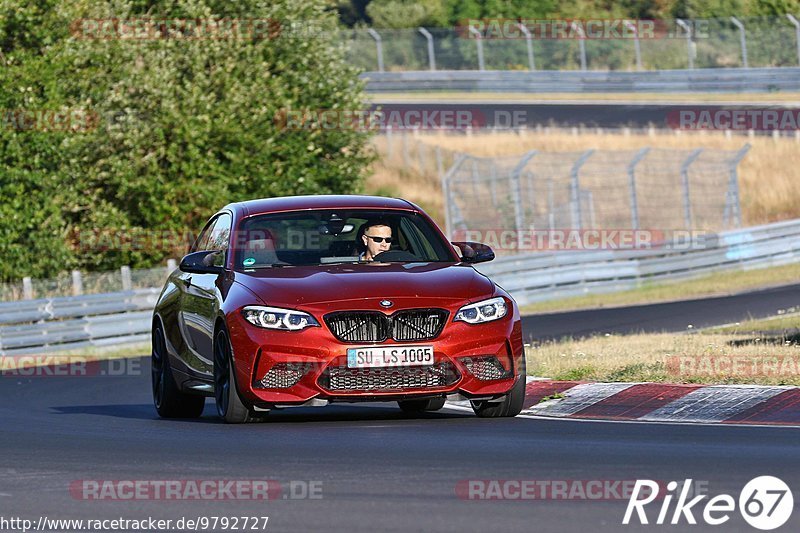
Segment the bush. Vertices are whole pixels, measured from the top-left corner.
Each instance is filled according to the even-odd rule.
[[[291,194],[348,193],[361,191],[364,170],[370,160],[366,133],[353,130],[284,130],[276,118],[283,109],[356,109],[362,107],[362,86],[355,70],[346,64],[335,31],[335,15],[313,0],[215,2],[188,0],[168,3],[160,12],[141,1],[108,3],[95,0],[53,2],[43,7],[38,0],[7,0],[0,2],[0,12],[16,15],[0,19],[0,41],[8,75],[0,79],[0,109],[85,110],[97,117],[89,131],[16,131],[12,124],[0,129],[0,173],[4,194],[0,232],[0,252],[5,252],[0,278],[41,277],[69,268],[110,269],[125,264],[145,268],[177,254],[185,245],[123,250],[84,249],[76,236],[99,231],[185,233],[187,229],[198,231],[207,217],[227,202]],[[118,18],[132,19],[145,16],[157,19],[268,19],[279,24],[278,31],[249,38],[195,39],[178,38],[137,40],[81,38],[102,35],[80,25],[79,19]],[[83,27],[90,33],[70,33]]]

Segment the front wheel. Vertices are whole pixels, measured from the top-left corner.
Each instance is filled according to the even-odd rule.
[[[523,358],[520,374],[512,389],[499,401],[492,402],[484,401],[472,401],[471,403],[473,410],[478,417],[484,417],[488,418],[497,417],[515,417],[521,412],[524,403],[526,388],[526,365]]]
[[[197,418],[201,416],[204,408],[205,397],[197,395],[187,394],[180,391],[173,376],[166,347],[166,343],[163,330],[159,323],[152,328],[151,374],[152,392],[154,405],[160,417],[165,418]]]
[[[218,414],[225,422],[235,424],[251,422],[259,418],[241,400],[236,383],[231,346],[226,331],[221,329],[216,333],[214,347],[214,363],[213,368],[215,401]]]

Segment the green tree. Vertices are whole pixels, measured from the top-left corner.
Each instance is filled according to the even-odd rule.
[[[96,127],[85,132],[19,131],[7,126],[0,131],[0,180],[4,185],[3,208],[17,213],[29,226],[24,235],[14,217],[0,218],[0,251],[14,250],[15,263],[3,262],[0,278],[52,275],[54,270],[75,267],[106,269],[125,264],[142,267],[158,263],[183,247],[112,251],[83,249],[68,237],[105,229],[118,232],[197,230],[214,210],[231,201],[290,194],[345,193],[361,191],[364,169],[371,159],[367,133],[348,128],[287,130],[278,119],[284,110],[360,109],[364,88],[346,62],[335,32],[336,19],[329,7],[313,0],[285,0],[266,4],[256,1],[177,0],[157,3],[87,0],[54,2],[39,10],[37,0],[0,0],[0,41],[7,66],[0,81],[0,109],[87,109],[97,114]],[[79,20],[107,18],[132,19],[144,16],[160,19],[258,19],[271,22],[270,31],[238,33],[238,38],[219,38],[117,39],[112,28],[98,40],[97,26]],[[41,246],[55,250],[42,258]]]

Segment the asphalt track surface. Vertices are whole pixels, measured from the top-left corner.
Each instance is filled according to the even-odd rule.
[[[800,429],[784,428],[608,423],[521,418],[488,420],[455,411],[439,412],[417,419],[405,417],[395,406],[378,404],[346,405],[272,413],[268,422],[238,426],[225,425],[215,418],[210,400],[201,420],[158,420],[151,405],[147,359],[142,359],[141,375],[44,378],[0,378],[1,451],[0,516],[67,518],[171,518],[207,516],[270,516],[267,531],[523,531],[562,532],[581,531],[755,531],[736,513],[724,527],[688,526],[621,526],[627,501],[545,500],[473,500],[458,498],[455,488],[462,480],[632,480],[642,477],[661,481],[699,479],[711,495],[727,493],[737,497],[746,482],[759,475],[777,475],[796,491],[800,484]],[[270,479],[280,482],[286,496],[291,481],[321,481],[321,499],[277,499],[269,501],[92,501],[70,495],[69,485],[77,480]],[[799,511],[782,530],[797,530],[800,523]],[[658,515],[658,502],[649,514],[651,521]]]
[[[574,311],[524,316],[523,327],[527,340],[549,340],[569,336],[578,337],[607,333],[626,334],[642,332],[675,332],[743,321],[749,318],[761,318],[774,315],[793,307],[800,309],[800,284],[758,290],[732,295],[681,301],[625,307]]]
[[[270,516],[266,531],[449,531],[456,532],[487,531],[596,532],[617,531],[756,531],[734,510],[725,526],[703,526],[701,508],[693,514],[701,525],[653,525],[662,502],[647,507],[651,525],[621,525],[628,500],[612,497],[606,501],[575,499],[477,500],[455,490],[469,480],[599,481],[608,484],[646,478],[662,482],[698,480],[710,496],[727,493],[737,499],[744,484],[756,476],[777,475],[792,488],[796,502],[800,502],[800,428],[749,427],[598,422],[518,417],[514,419],[479,419],[467,413],[448,409],[416,418],[406,416],[392,404],[333,405],[323,408],[273,412],[266,422],[232,427],[216,420],[210,400],[199,420],[159,420],[151,404],[148,358],[134,359],[124,376],[0,377],[0,518],[137,519],[171,519],[222,516]],[[625,310],[563,313],[564,331],[633,327],[662,328],[666,323],[682,329],[686,320],[702,326],[698,317],[711,317],[722,308],[721,320],[733,319],[735,312],[756,315],[796,302],[800,285],[717,299],[645,307],[653,312]],[[68,490],[78,480],[212,480],[271,479],[283,488],[276,499],[267,501],[90,500]],[[539,328],[559,322],[549,316],[525,318]],[[319,487],[321,498],[303,498],[308,481]],[[780,531],[797,531],[800,526],[798,510]]]

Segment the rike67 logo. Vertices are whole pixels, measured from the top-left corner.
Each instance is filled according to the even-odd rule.
[[[644,525],[651,523],[652,513],[649,517],[644,507],[660,498],[661,505],[654,523],[660,525],[668,523],[674,525],[682,523],[693,525],[698,524],[694,513],[700,513],[704,522],[709,525],[721,525],[727,523],[736,508],[737,502],[732,495],[722,494],[713,497],[701,504],[709,495],[701,494],[689,499],[693,480],[687,479],[679,490],[679,483],[675,481],[669,482],[666,487],[666,494],[659,494],[659,483],[651,480],[637,480],[627,506],[622,524],[630,524],[633,519]],[[786,483],[780,479],[772,476],[760,476],[749,481],[741,491],[738,498],[738,509],[744,520],[751,526],[760,530],[773,530],[785,524],[791,516],[794,504],[792,492]],[[675,496],[678,496],[674,508],[670,509]]]

